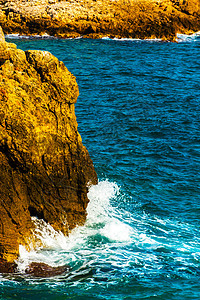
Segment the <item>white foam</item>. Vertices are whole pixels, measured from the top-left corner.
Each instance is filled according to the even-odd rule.
[[[57,232],[48,224],[41,220],[33,218],[36,227],[35,234],[35,238],[38,243],[38,248],[36,249],[30,245],[31,250],[27,251],[24,246],[20,246],[20,256],[18,260],[19,271],[24,272],[27,266],[31,262],[43,262],[53,266],[68,264],[72,266],[78,264],[97,264],[101,261],[122,267],[131,264],[137,260],[143,264],[148,268],[159,268],[163,266],[157,263],[157,256],[151,253],[151,251],[165,249],[174,253],[174,260],[185,255],[198,262],[200,250],[200,243],[197,233],[196,237],[189,238],[191,232],[195,235],[195,228],[192,228],[190,224],[182,223],[179,220],[173,219],[158,218],[145,213],[141,214],[134,213],[134,210],[130,213],[116,207],[118,202],[122,200],[118,184],[107,181],[101,181],[95,186],[90,187],[88,195],[90,201],[87,208],[87,219],[85,225],[77,227],[70,233],[69,237],[64,236],[61,232]]]
[[[110,240],[113,241],[122,242],[127,241],[125,242],[131,241],[131,227],[125,224],[116,219],[114,219],[109,221],[100,231],[101,234],[106,237]]]
[[[113,38],[113,40],[118,41],[140,41],[143,39],[133,38]]]
[[[190,42],[194,41],[200,37],[200,31],[197,32],[189,35],[187,34],[177,34],[177,42]]]
[[[111,38],[107,37],[103,37],[100,39],[105,40],[113,40]]]
[[[40,219],[35,218],[37,217],[32,217],[32,221],[34,222],[36,229],[35,227],[34,233],[36,240],[36,244],[38,244],[38,248],[53,249],[67,249],[67,242],[66,238],[62,232],[56,232],[51,225]]]
[[[9,34],[5,35],[5,38],[10,39],[62,39],[71,40],[82,39],[83,37],[84,36],[74,37],[76,38],[71,37],[67,38],[61,38],[49,35],[50,34],[44,33],[40,35],[23,35],[16,33],[18,34]]]
[[[116,183],[111,183],[107,181],[103,181],[98,183],[98,185],[92,186],[90,188],[88,193],[88,197],[90,201],[87,208],[87,215],[88,213],[87,222],[90,223],[97,223],[105,218],[107,219],[109,214],[109,210],[111,209],[110,200],[114,197],[116,197],[119,192],[119,188]]]
[[[34,246],[30,243],[30,248],[29,252],[25,247],[20,246],[20,255],[17,263],[21,272],[25,271],[28,264],[33,261],[36,262],[44,262],[53,265],[66,263],[66,259],[69,261],[76,260],[76,251],[78,256],[84,249],[87,250],[87,244],[88,238],[92,238],[98,235],[108,238],[112,242],[125,242],[130,241],[131,231],[131,227],[120,220],[116,218],[114,210],[110,203],[111,200],[117,196],[119,192],[119,188],[116,183],[111,183],[107,181],[98,182],[98,185],[90,187],[88,195],[90,201],[87,208],[87,219],[85,225],[77,227],[70,233],[69,237],[64,236],[63,232],[56,232],[51,225],[42,220],[40,220],[34,217],[32,219],[35,225],[34,236],[35,236]],[[51,256],[48,256],[48,251],[51,251]],[[35,245],[38,245],[36,250]],[[68,257],[66,258],[66,252]]]
[[[116,183],[111,183],[107,181],[102,181],[97,185],[91,187],[88,194],[88,198],[90,199],[87,210],[88,215],[87,219],[86,226],[93,226],[93,227],[97,224],[101,223],[101,228],[97,230],[101,235],[107,237],[109,240],[121,242],[126,241],[130,241],[131,229],[129,225],[125,224],[123,220],[120,220],[120,214],[116,213],[116,209],[111,204],[111,200],[116,198],[119,194],[119,188]]]
[[[100,38],[103,40],[119,41],[123,42],[124,41],[146,41],[155,42],[153,41],[157,42],[161,42],[162,40],[163,39],[155,38],[140,39],[138,38],[121,38],[113,37],[115,38],[105,37]]]
[[[41,35],[29,35],[13,34],[9,34],[5,35],[5,38],[12,39],[32,39],[36,38],[34,39],[50,38],[55,38],[55,37],[48,35],[50,34],[45,33]]]

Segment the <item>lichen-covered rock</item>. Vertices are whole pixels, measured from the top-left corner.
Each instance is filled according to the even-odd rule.
[[[74,105],[78,96],[78,88],[75,78],[60,61],[47,51],[21,51],[13,44],[6,43],[2,31],[0,31],[0,171],[0,257],[8,261],[12,261],[18,256],[19,244],[25,244],[29,241],[34,226],[30,216],[35,216],[44,220],[52,225],[55,230],[61,230],[65,235],[78,224],[83,224],[86,217],[86,209],[88,201],[87,194],[87,184],[96,184],[97,178],[93,164],[77,130],[77,124],[74,109]]]
[[[42,35],[45,33],[59,37],[73,37],[82,36],[94,38],[98,38],[104,36],[114,37],[143,38],[158,38],[175,41],[177,33],[190,33],[200,30],[200,0],[98,0],[70,0],[66,1],[58,0],[27,0],[0,0],[0,24],[3,28],[5,33],[15,33],[31,35],[38,34]]]

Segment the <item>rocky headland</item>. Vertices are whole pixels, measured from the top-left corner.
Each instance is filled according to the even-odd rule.
[[[175,41],[177,33],[185,33],[189,34],[200,30],[200,0],[102,0],[31,0],[0,0],[0,24],[6,34],[15,33],[27,35],[42,35],[47,34],[52,36],[65,38],[82,36],[93,38],[100,38],[105,36],[123,38],[123,37],[132,38],[159,38],[165,40]]]
[[[6,43],[0,27],[0,271],[14,271],[16,266],[12,263],[18,257],[20,244],[28,246],[31,241],[34,245],[34,230],[35,226],[32,217],[36,217],[52,225],[55,230],[61,231],[66,235],[77,225],[85,224],[86,215],[88,184],[97,184],[97,177],[93,164],[77,130],[77,123],[74,108],[79,92],[75,78],[59,60],[50,53],[45,51],[24,51],[17,49],[16,44]]]

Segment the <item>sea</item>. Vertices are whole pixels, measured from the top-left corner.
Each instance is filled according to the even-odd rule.
[[[17,36],[7,36],[7,41],[16,43],[19,49],[37,49],[49,51],[61,60],[76,77],[80,92],[75,108],[79,131],[93,161],[98,177],[98,184],[89,188],[88,196],[90,200],[87,210],[87,219],[84,226],[76,227],[67,238],[48,224],[34,218],[37,229],[35,234],[41,241],[41,248],[28,250],[20,245],[20,256],[18,260],[18,274],[0,274],[0,299],[61,300],[67,299],[76,300],[127,300],[138,299],[173,300],[200,299],[200,33],[191,35],[178,35],[176,43],[153,40],[113,39],[57,39],[46,36],[42,38],[29,38]],[[43,262],[53,266],[70,265],[70,273],[48,278],[38,278],[25,274],[25,269],[30,262]]]

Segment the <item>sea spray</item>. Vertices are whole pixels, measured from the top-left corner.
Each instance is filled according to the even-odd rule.
[[[200,38],[200,31],[199,31],[197,32],[196,32],[192,34],[177,34],[177,42],[191,42],[198,41]]]
[[[43,262],[55,266],[60,263],[68,263],[76,259],[76,250],[79,254],[86,247],[87,249],[88,240],[92,239],[99,235],[101,238],[107,238],[108,240],[121,242],[130,240],[130,227],[116,218],[114,209],[109,202],[119,194],[119,188],[116,183],[111,183],[107,181],[101,181],[98,185],[90,187],[88,195],[90,201],[87,210],[87,219],[85,225],[77,227],[71,231],[69,237],[63,235],[63,233],[55,231],[52,226],[43,220],[32,217],[35,226],[34,235],[34,243],[30,243],[30,252],[24,246],[20,245],[20,256],[18,260],[18,265],[21,272],[25,270],[28,264],[32,262]],[[35,245],[37,246],[35,250]]]
[[[130,238],[130,227],[119,220],[115,216],[115,210],[110,203],[111,199],[115,197],[116,198],[119,194],[119,188],[116,183],[111,183],[107,181],[102,181],[96,186],[92,186],[89,191],[88,195],[90,202],[87,209],[88,215],[87,221],[87,225],[93,225],[97,224],[101,222],[103,227],[98,231],[101,235],[106,237],[111,240],[118,241],[128,241]]]
[[[69,237],[65,236],[60,232],[56,232],[51,225],[34,217],[33,220],[36,228],[34,233],[35,239],[38,243],[38,248],[27,251],[24,246],[20,246],[20,256],[18,260],[19,269],[22,273],[31,262],[43,262],[53,266],[68,264],[75,267],[79,266],[95,264],[107,262],[112,265],[118,263],[122,268],[124,264],[132,264],[136,260],[143,264],[151,274],[152,267],[154,269],[161,268],[162,262],[159,258],[159,253],[165,253],[170,257],[172,252],[173,263],[180,262],[180,257],[182,257],[182,264],[185,265],[184,261],[199,261],[200,241],[197,230],[189,224],[181,223],[175,219],[173,220],[151,216],[145,213],[129,213],[123,209],[119,210],[116,205],[120,198],[120,190],[116,183],[112,183],[107,181],[101,181],[98,185],[92,186],[89,190],[88,196],[90,200],[87,210],[88,215],[85,225],[77,227],[71,231]],[[126,255],[126,262],[121,258]],[[110,262],[110,255],[114,259]],[[113,257],[113,249],[115,249],[115,254]],[[122,255],[122,249],[126,252]],[[101,260],[104,256],[104,262]]]

